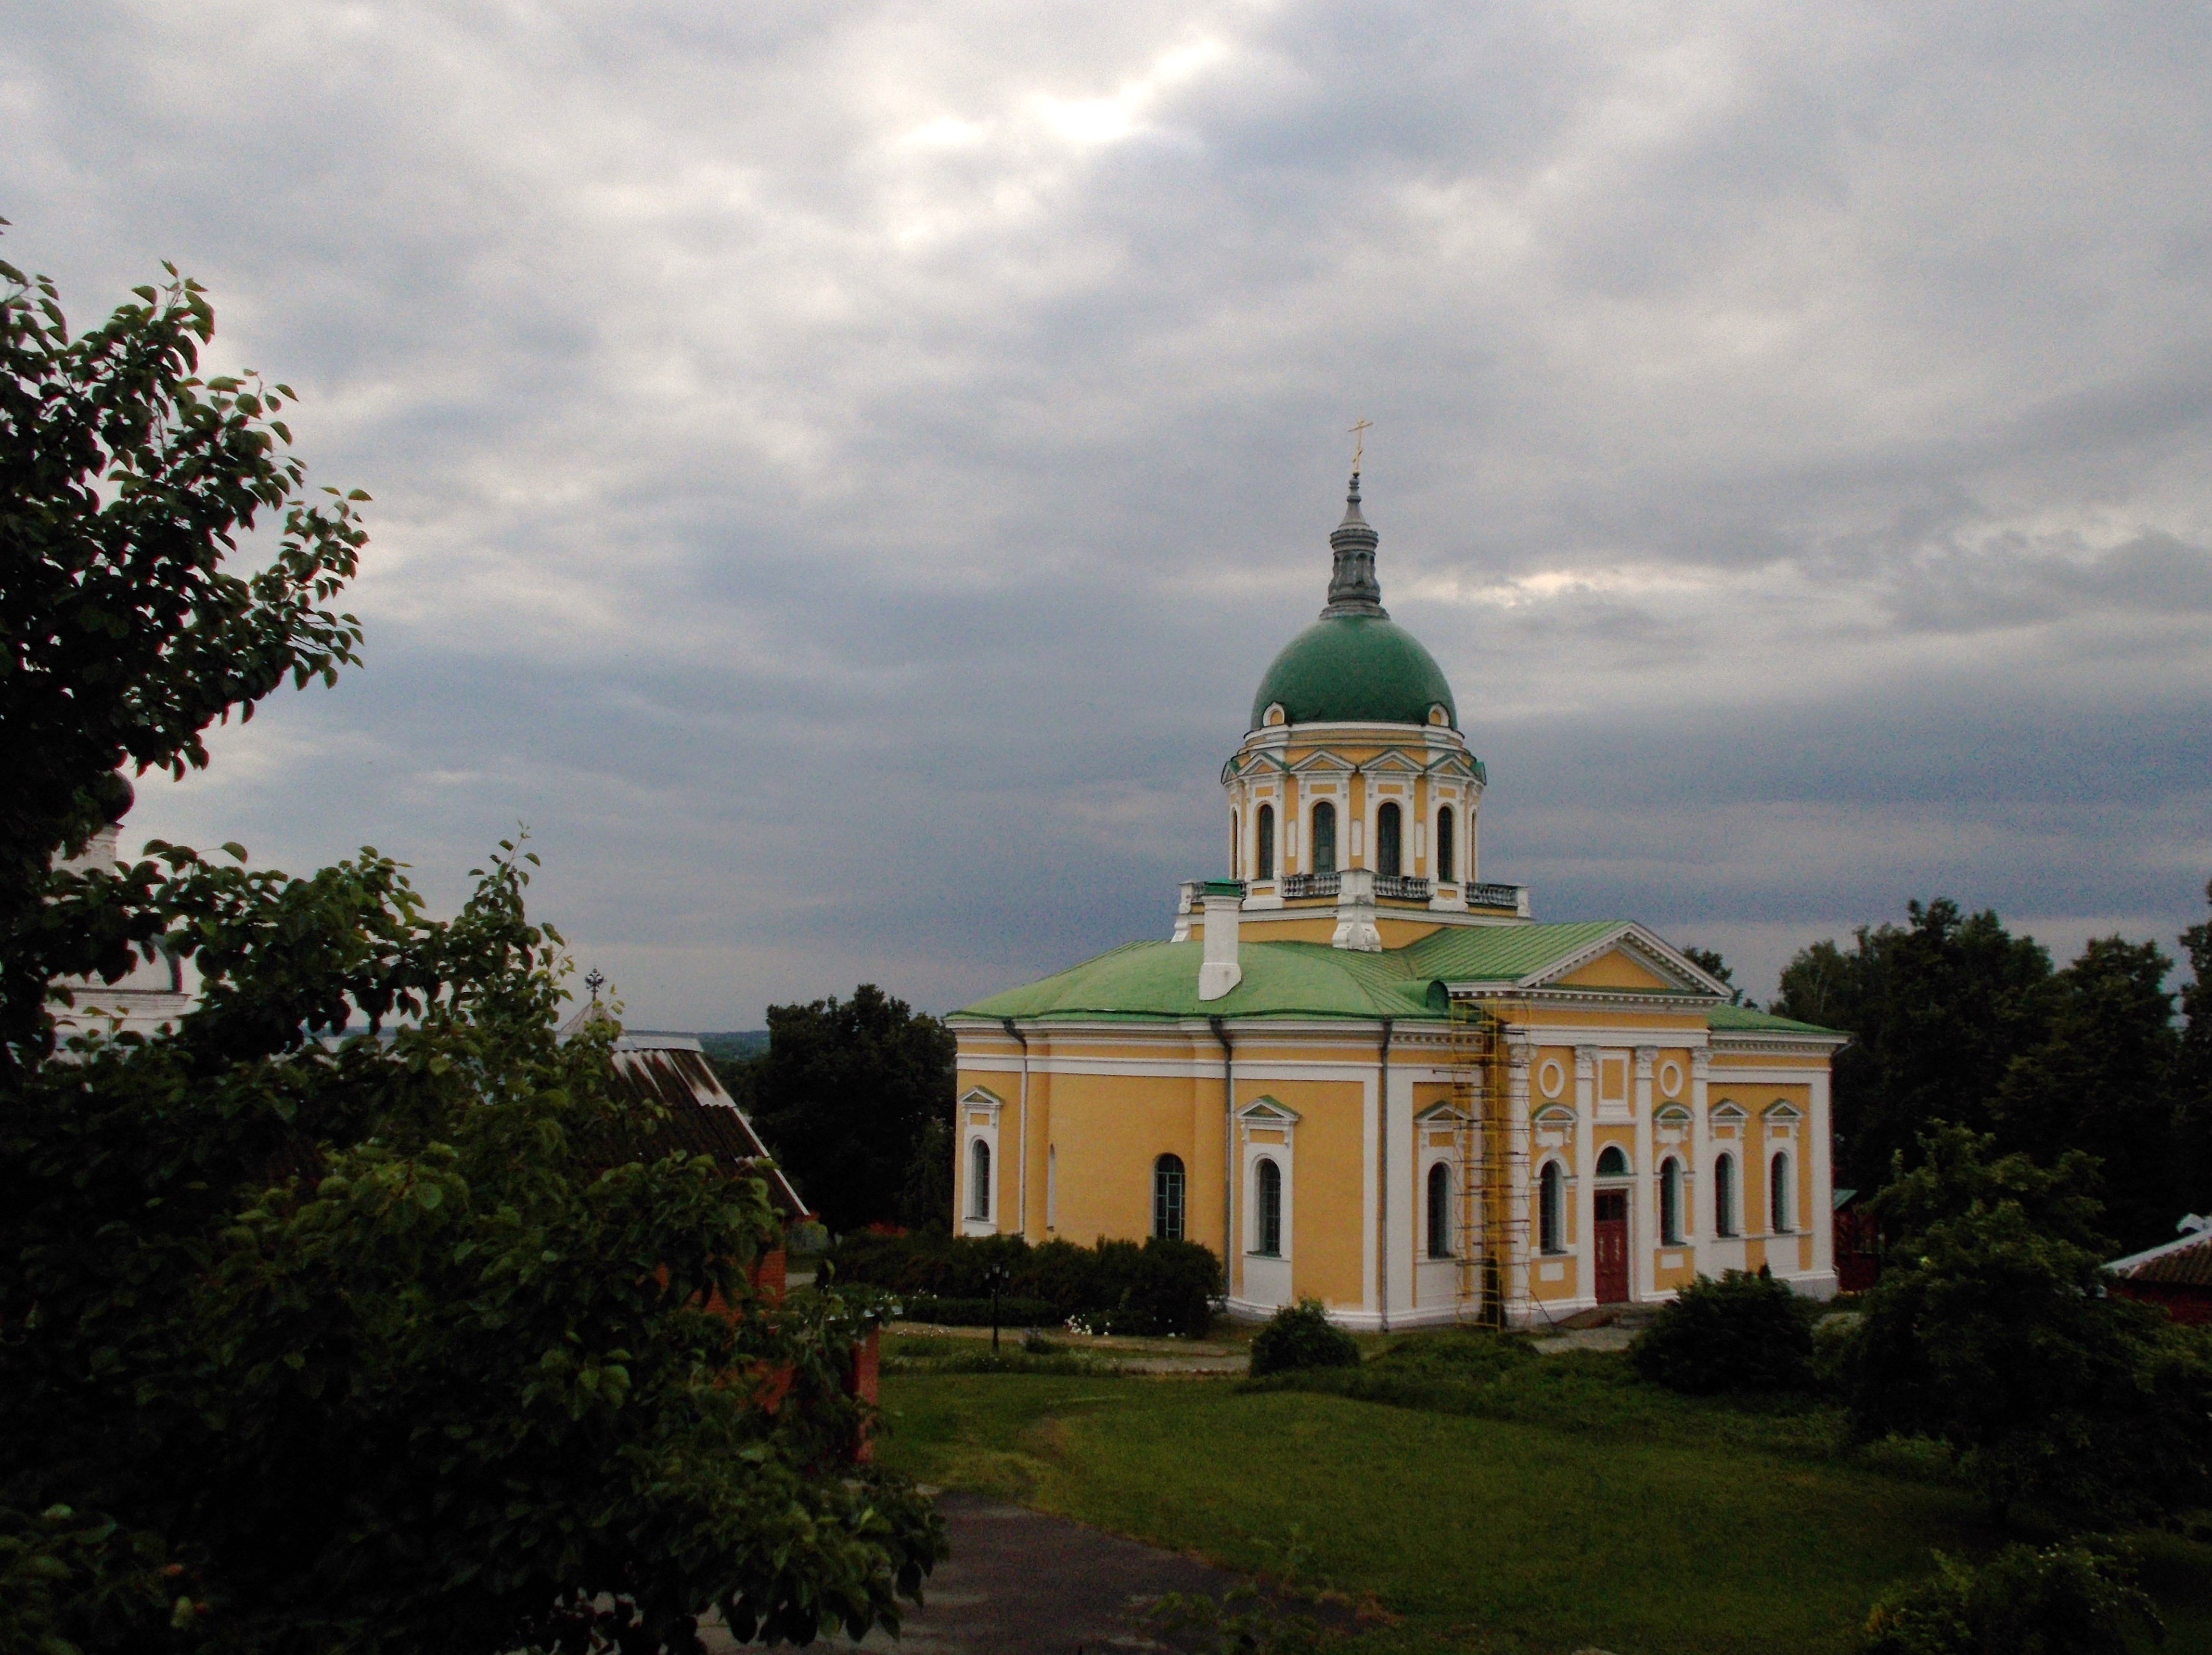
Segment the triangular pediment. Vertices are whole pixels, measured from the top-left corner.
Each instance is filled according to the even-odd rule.
[[[1262,1097],[1246,1104],[1237,1111],[1237,1117],[1249,1124],[1262,1125],[1293,1125],[1301,1118],[1298,1113],[1271,1097]]]
[[[1325,750],[1317,750],[1294,762],[1287,767],[1292,773],[1305,776],[1320,771],[1340,775],[1348,775],[1356,768],[1351,762],[1334,753]]]
[[[1657,936],[1638,925],[1627,922],[1522,977],[1519,985],[1524,989],[1554,988],[1632,993],[1669,992],[1726,997],[1727,989]]]
[[[1369,762],[1364,768],[1370,774],[1381,774],[1409,778],[1419,775],[1424,768],[1420,764],[1403,752],[1390,749]]]

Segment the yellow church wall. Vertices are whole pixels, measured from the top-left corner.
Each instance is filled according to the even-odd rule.
[[[1032,1159],[1032,1190],[1042,1191],[1047,1149],[1053,1152],[1053,1234],[1085,1246],[1101,1238],[1141,1239],[1151,1232],[1152,1166],[1161,1153],[1179,1155],[1186,1167],[1186,1236],[1219,1246],[1219,1149],[1202,1159],[1194,1131],[1194,1087],[1188,1077],[1060,1074],[1032,1077],[1032,1124],[1042,1126]],[[1041,1196],[1032,1202],[1031,1231],[1042,1232],[1045,1206]],[[1048,1102],[1038,1122],[1038,1081],[1047,1081]],[[1213,1086],[1218,1119],[1219,1086]]]
[[[1298,1114],[1292,1145],[1291,1261],[1293,1292],[1335,1305],[1358,1305],[1363,1300],[1364,1086],[1352,1081],[1239,1082],[1239,1106],[1262,1096],[1271,1097]]]

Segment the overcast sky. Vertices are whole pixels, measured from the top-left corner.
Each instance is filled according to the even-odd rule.
[[[409,861],[441,904],[517,821],[545,861],[536,905],[655,1027],[755,1027],[765,1004],[878,983],[933,1011],[1170,928],[1175,881],[1226,872],[1219,771],[1271,654],[1321,606],[1355,417],[1372,418],[1364,478],[1387,604],[1443,662],[1492,783],[1482,806],[1482,875],[1531,885],[1540,918],[1628,917],[1725,953],[1760,995],[1796,946],[1940,893],[1998,910],[2067,954],[2095,931],[2164,938],[2203,916],[2212,833],[2212,23],[2205,8],[1155,3],[444,4],[0,3],[0,253],[57,278],[80,326],[172,259],[210,287],[221,329],[210,364],[289,380],[313,480],[368,489],[374,542],[356,593],[369,663],[336,690],[281,694],[185,785],[145,782],[130,833],[249,843],[258,861],[303,869],[370,843]]]

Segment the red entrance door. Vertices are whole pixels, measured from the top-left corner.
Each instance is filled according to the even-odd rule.
[[[1627,1202],[1626,1190],[1601,1190],[1595,1193],[1595,1221],[1594,1226],[1595,1297],[1600,1304],[1623,1303],[1629,1299]]]

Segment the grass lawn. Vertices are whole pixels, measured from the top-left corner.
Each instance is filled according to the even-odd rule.
[[[1374,1597],[1401,1622],[1362,1635],[1359,1655],[1418,1649],[1559,1652],[1594,1646],[1630,1655],[1847,1651],[1875,1595],[1928,1569],[1929,1548],[1976,1554],[1996,1541],[1972,1495],[1913,1462],[1887,1467],[1850,1462],[1826,1445],[1821,1421],[1805,1409],[1761,1415],[1633,1387],[1617,1358],[1573,1356],[1525,1368],[1524,1396],[1501,1417],[1429,1411],[1310,1392],[1253,1390],[1225,1380],[908,1372],[885,1378],[886,1460],[926,1482],[991,1493],[1254,1573],[1278,1574],[1301,1552],[1300,1581]],[[2167,1652],[2212,1651],[2212,1547],[2154,1536],[2145,1542],[2146,1582],[2167,1616]]]

